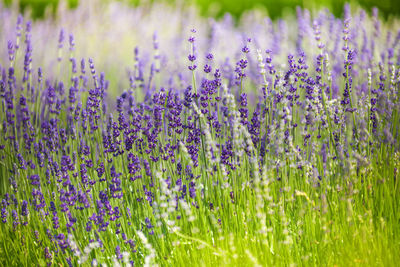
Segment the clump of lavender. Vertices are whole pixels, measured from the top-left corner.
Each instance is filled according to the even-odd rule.
[[[92,9],[84,3],[77,10],[58,15],[63,25],[49,18],[52,26],[16,15],[14,11],[0,8],[0,20],[16,22],[16,27],[1,23],[0,38],[6,46],[0,52],[0,132],[1,264],[6,265],[26,265],[28,261],[38,265],[112,264],[117,265],[185,265],[189,262],[200,265],[241,265],[250,263],[275,266],[299,263],[310,265],[390,264],[399,260],[399,187],[400,149],[399,140],[400,36],[396,19],[390,24],[380,20],[376,9],[370,18],[364,10],[354,12],[346,4],[344,20],[335,18],[326,10],[316,14],[298,8],[295,19],[289,16],[276,23],[266,19],[261,23],[257,12],[245,15],[237,28],[228,15],[219,21],[202,19],[189,9],[174,10],[160,4],[132,9],[115,3],[110,5],[99,3],[99,7],[110,7],[109,12],[94,13],[92,23],[82,19]],[[124,51],[125,43],[136,43],[133,62],[126,62],[119,57],[119,48]],[[98,21],[108,21],[111,17],[120,31],[102,34]],[[105,47],[112,39],[112,52],[88,48],[99,39]],[[129,34],[120,25],[138,25]],[[188,38],[186,25],[196,26]],[[87,31],[93,28],[98,35],[88,36]],[[155,26],[155,17],[165,24]]]

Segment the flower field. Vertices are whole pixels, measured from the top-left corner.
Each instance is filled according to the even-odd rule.
[[[0,235],[0,266],[7,266],[229,266],[396,266],[400,257],[400,19],[382,20],[377,9],[367,10],[344,7],[344,16],[338,19],[327,10],[313,12],[300,8],[276,21],[271,20],[260,10],[249,11],[237,22],[228,13],[221,20],[200,16],[196,8],[153,3],[134,8],[118,2],[84,1],[73,11],[61,6],[55,16],[48,14],[44,19],[31,21],[29,14],[20,15],[16,9],[0,6],[0,188],[1,210]]]

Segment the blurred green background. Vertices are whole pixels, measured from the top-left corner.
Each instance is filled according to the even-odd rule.
[[[360,5],[369,11],[374,7],[378,7],[381,15],[385,18],[400,15],[400,0],[360,0],[356,1],[334,0],[102,0],[105,1],[121,1],[128,2],[133,5],[146,4],[157,1],[167,2],[173,4],[176,2],[188,4],[193,4],[197,5],[202,15],[208,15],[220,17],[227,12],[231,13],[235,18],[239,18],[244,11],[254,8],[262,8],[268,11],[269,16],[274,19],[280,17],[283,13],[291,10],[294,11],[297,6],[312,9],[326,7],[339,18],[343,12],[343,6],[347,1],[352,5]],[[32,9],[33,17],[38,18],[42,17],[47,9],[54,13],[56,10],[59,0],[19,0],[18,4],[21,11],[24,11],[27,7]],[[86,0],[67,0],[69,8],[74,8],[78,6],[80,1]],[[6,5],[11,5],[14,0],[0,0],[6,3]]]

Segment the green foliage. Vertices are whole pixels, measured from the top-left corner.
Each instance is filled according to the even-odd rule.
[[[203,15],[210,15],[218,17],[222,16],[226,13],[232,14],[235,18],[239,18],[244,11],[256,8],[261,8],[267,10],[270,17],[274,19],[279,18],[285,11],[293,11],[298,6],[310,9],[315,9],[323,7],[329,8],[332,13],[338,17],[342,15],[343,11],[343,5],[348,2],[354,5],[359,5],[368,10],[374,7],[378,7],[384,17],[387,17],[400,14],[400,6],[397,0],[382,0],[378,1],[372,0],[347,1],[343,0],[262,0],[190,0],[183,3],[197,5]],[[23,11],[27,8],[32,8],[34,17],[43,17],[46,7],[54,11],[58,4],[59,0],[19,0],[21,11]],[[129,2],[135,5],[152,2],[155,0],[114,0],[117,1]],[[79,0],[66,0],[69,7],[74,8],[79,5]],[[171,4],[182,3],[182,1],[170,0],[160,0]],[[12,4],[13,0],[3,0],[8,5]],[[103,0],[106,2],[112,1],[110,0]]]

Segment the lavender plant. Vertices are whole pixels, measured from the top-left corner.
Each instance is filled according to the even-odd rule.
[[[311,14],[308,10],[297,9],[296,17],[289,15],[274,23],[258,11],[246,14],[237,27],[228,15],[220,21],[201,19],[193,9],[172,9],[161,4],[131,9],[121,4],[99,4],[94,7],[84,4],[74,11],[60,12],[58,17],[33,22],[11,9],[0,8],[0,39],[4,46],[0,51],[0,97],[1,101],[0,184],[1,207],[0,258],[2,265],[129,265],[251,265],[395,265],[399,260],[400,238],[399,185],[400,151],[399,139],[400,33],[398,20],[387,22],[380,20],[376,9],[369,15],[362,9],[352,10],[346,5],[344,19],[335,18],[326,10]],[[83,20],[90,13],[92,20]],[[111,30],[106,21],[114,23]]]

